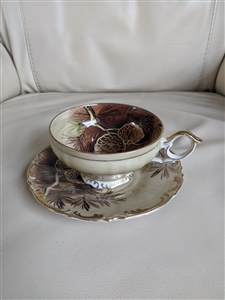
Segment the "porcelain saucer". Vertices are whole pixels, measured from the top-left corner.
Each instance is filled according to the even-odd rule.
[[[27,171],[27,181],[33,195],[36,200],[47,208],[56,213],[72,218],[90,221],[111,221],[117,219],[125,219],[147,214],[156,210],[169,202],[169,200],[177,194],[183,183],[183,179],[182,166],[180,160],[173,163],[163,163],[151,162],[139,170],[135,171],[131,181],[116,188],[99,190],[85,183],[77,171],[68,167],[58,159],[52,150],[51,146],[48,146],[39,153],[30,164]],[[162,149],[157,156],[165,156]]]

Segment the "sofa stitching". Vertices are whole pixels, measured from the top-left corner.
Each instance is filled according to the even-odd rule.
[[[25,39],[26,41],[28,53],[28,55],[30,63],[31,69],[36,86],[39,92],[41,92],[41,90],[37,75],[34,66],[34,62],[31,50],[31,48],[28,33],[26,24],[25,19],[25,17],[23,9],[21,0],[19,2],[19,3],[22,19],[23,24],[24,28]]]
[[[203,63],[199,78],[197,86],[197,90],[199,90],[202,83],[206,67],[208,55],[211,41],[213,31],[214,27],[216,13],[217,5],[217,1],[219,0],[215,0],[215,2],[213,12],[210,28],[208,35],[208,37],[206,47],[205,54],[204,56]]]

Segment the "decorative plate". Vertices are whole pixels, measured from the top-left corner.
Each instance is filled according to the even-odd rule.
[[[182,167],[180,161],[173,163],[161,163],[151,162],[142,169],[135,171],[131,181],[128,183],[112,189],[98,190],[89,185],[85,184],[77,171],[68,167],[57,158],[53,152],[50,145],[37,155],[29,166],[27,173],[27,181],[35,199],[47,208],[54,212],[69,217],[89,221],[111,221],[117,219],[124,219],[138,216],[152,212],[169,202],[170,199],[177,194],[183,183],[183,178]],[[164,156],[162,149],[157,156]]]

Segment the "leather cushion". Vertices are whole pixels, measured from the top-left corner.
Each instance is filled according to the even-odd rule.
[[[164,93],[128,93],[94,94],[79,93],[64,94],[56,93],[25,95],[4,102],[2,106],[3,125],[2,136],[2,236],[3,248],[2,271],[2,299],[183,299],[224,299],[224,293],[224,126],[224,97],[212,93],[172,92]],[[184,177],[184,183],[182,188],[174,199],[155,213],[135,219],[117,221],[110,223],[95,223],[72,220],[55,214],[40,205],[33,197],[26,182],[26,170],[34,156],[49,144],[48,126],[51,119],[59,112],[73,106],[98,102],[115,102],[132,104],[151,110],[164,121],[166,137],[180,129],[188,129],[204,140],[196,149],[192,155],[182,161]]]
[[[224,2],[213,1],[151,2],[128,1],[114,2],[108,1],[104,2],[42,1],[30,2],[3,2],[3,25],[2,34],[5,45],[14,59],[22,85],[22,92],[80,92],[130,91],[195,90],[213,90],[216,75],[225,51],[223,43],[224,13]]]

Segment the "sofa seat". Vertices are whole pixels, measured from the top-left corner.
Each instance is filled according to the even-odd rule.
[[[10,99],[2,104],[2,163],[3,167],[2,178],[2,198],[8,201],[2,202],[3,262],[2,268],[3,298],[14,299],[130,299],[151,299],[155,298],[180,299],[221,299],[224,295],[224,197],[224,97],[214,93],[198,92],[165,92],[143,93],[57,93],[29,94]],[[49,145],[48,125],[53,117],[63,110],[78,105],[98,102],[116,102],[136,105],[148,109],[156,114],[164,121],[166,137],[181,129],[187,129],[203,139],[203,143],[198,146],[192,155],[182,161],[184,177],[184,183],[182,188],[173,200],[159,210],[151,214],[132,219],[108,222],[84,222],[63,217],[53,213],[42,206],[34,199],[26,183],[26,172],[29,165],[38,152]]]

